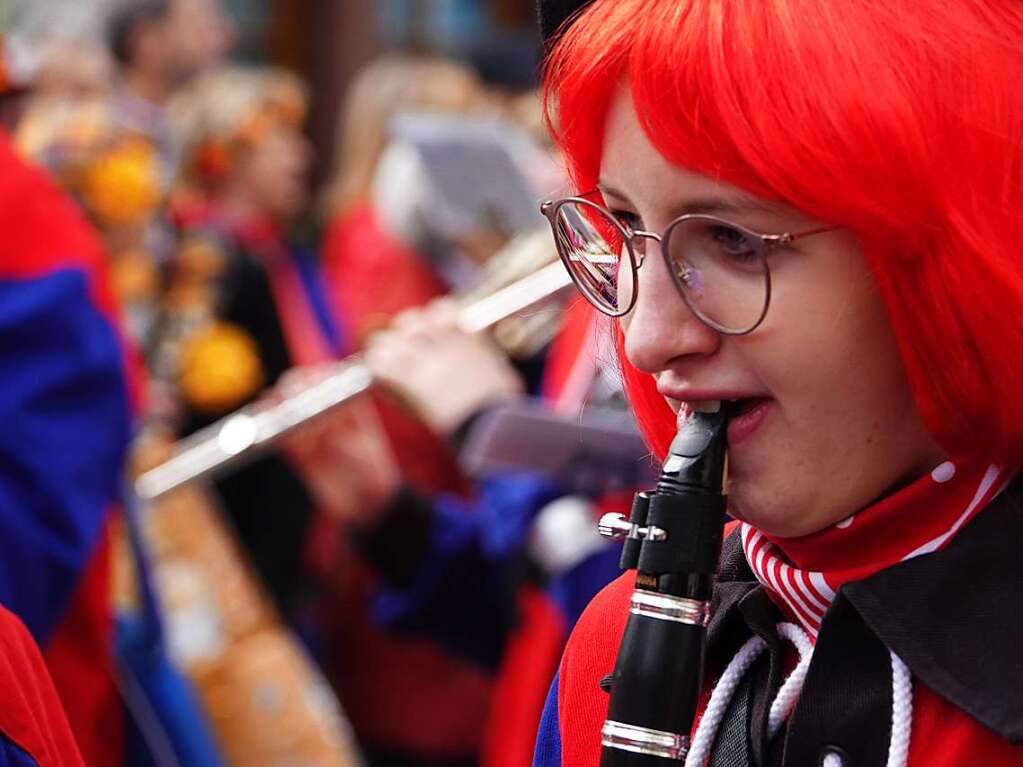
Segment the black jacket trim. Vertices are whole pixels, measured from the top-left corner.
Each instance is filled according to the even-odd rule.
[[[849,584],[842,590],[874,633],[906,663],[912,672],[930,688],[1013,744],[1023,743],[1023,562],[1019,553],[1023,538],[1023,483],[1017,481],[967,525],[942,551],[909,560],[860,582]]]
[[[1023,482],[1016,481],[960,531],[943,550],[901,563],[863,580],[843,586],[825,616],[802,700],[791,722],[799,737],[790,738],[786,764],[799,749],[792,744],[807,741],[806,720],[820,722],[844,712],[824,712],[828,702],[811,698],[819,684],[847,701],[864,697],[842,681],[849,675],[833,664],[847,654],[860,666],[857,690],[871,689],[879,722],[890,714],[890,665],[881,649],[888,647],[904,661],[914,676],[948,701],[1011,743],[1023,744],[1023,602],[1023,557],[1018,553],[1023,537]],[[752,631],[763,634],[763,628],[744,618],[741,606],[764,591],[746,562],[737,530],[725,540],[709,630],[709,661],[725,664]],[[876,748],[881,744],[849,742],[856,751]]]

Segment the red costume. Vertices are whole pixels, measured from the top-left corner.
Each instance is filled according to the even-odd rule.
[[[360,738],[366,744],[401,754],[434,760],[470,759],[479,740],[493,684],[489,675],[426,641],[398,637],[377,627],[368,611],[373,577],[360,559],[345,552],[343,568],[332,567],[337,594],[331,613],[339,625],[329,633],[338,638],[327,666],[345,701],[355,702],[346,710]],[[370,333],[386,326],[394,315],[407,308],[422,306],[447,290],[417,253],[384,231],[369,203],[354,206],[331,221],[324,240],[323,265],[328,290],[338,323],[351,351],[361,349]],[[399,406],[378,397],[378,411],[401,467],[411,485],[427,494],[445,491],[463,492],[467,485],[456,468],[452,453],[435,434]]]
[[[85,767],[44,662],[32,638],[18,619],[0,607],[0,689],[4,690],[4,704],[0,708],[0,763],[8,767]]]

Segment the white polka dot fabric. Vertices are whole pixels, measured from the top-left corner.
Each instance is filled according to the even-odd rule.
[[[795,539],[771,538],[748,523],[741,523],[740,532],[747,561],[757,578],[815,639],[824,615],[842,584],[863,578],[906,559],[937,551],[948,543],[958,530],[998,494],[1015,475],[1015,471],[964,459],[953,459],[943,463],[920,479],[870,507],[818,533]]]

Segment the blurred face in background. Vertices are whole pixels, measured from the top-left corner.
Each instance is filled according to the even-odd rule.
[[[236,31],[232,21],[226,14],[218,0],[173,0],[162,26],[165,46],[164,50],[166,67],[176,81],[181,82],[189,79],[198,73],[223,61],[233,45],[236,37]]]
[[[55,96],[73,98],[101,95],[109,91],[114,81],[114,64],[107,51],[102,47],[69,41],[55,44],[47,49],[32,84],[34,93],[41,96]]]
[[[453,61],[395,54],[389,54],[374,60],[357,74],[348,90],[344,107],[338,122],[335,149],[336,164],[324,195],[324,203],[329,215],[334,215],[355,204],[360,204],[371,198],[379,166],[391,139],[390,127],[395,115],[408,112],[440,112],[448,114],[466,114],[475,111],[484,100],[485,89],[473,71]]]
[[[276,123],[239,158],[230,187],[230,191],[260,213],[284,222],[294,218],[301,213],[308,199],[308,173],[312,159],[312,147],[298,128],[284,123]]]
[[[13,133],[17,132],[24,115],[42,104],[55,104],[106,96],[112,88],[115,80],[114,62],[105,47],[70,40],[41,44],[39,68],[32,75],[31,81],[7,90],[0,83],[0,126]]]

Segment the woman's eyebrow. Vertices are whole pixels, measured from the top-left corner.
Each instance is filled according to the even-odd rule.
[[[602,181],[598,181],[596,189],[601,195],[602,197],[606,198],[609,196],[614,197],[625,202],[629,202],[628,196],[614,187],[605,183]]]
[[[733,196],[725,197],[713,197],[698,198],[679,202],[669,207],[679,215],[688,214],[709,214],[765,212],[775,214],[784,214],[783,208],[768,201],[738,193]],[[624,202],[629,202],[629,196],[612,186],[602,182],[598,182],[597,188],[604,197],[611,196]]]

